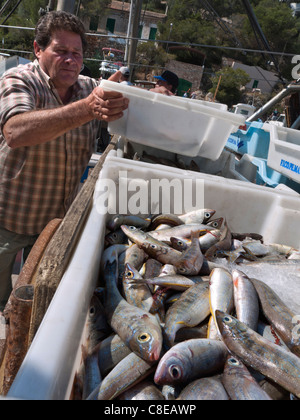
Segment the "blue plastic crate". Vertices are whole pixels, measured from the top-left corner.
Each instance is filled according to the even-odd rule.
[[[300,184],[292,180],[278,172],[274,170],[267,165],[267,159],[253,158],[252,163],[257,166],[258,170],[257,169],[256,184],[259,185],[264,185],[275,188],[280,184],[283,184],[287,186],[300,194]]]
[[[247,122],[246,124],[247,130],[239,129],[236,133],[232,133],[229,137],[227,142],[226,147],[231,150],[242,155],[244,154],[248,154],[252,156],[260,158],[267,159],[268,155],[270,140],[270,133],[264,130],[265,123],[254,121],[256,122]]]

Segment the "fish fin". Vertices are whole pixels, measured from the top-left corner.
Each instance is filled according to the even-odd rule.
[[[186,325],[184,326],[189,327],[191,326],[184,321],[179,321],[175,323],[177,324],[175,325]]]

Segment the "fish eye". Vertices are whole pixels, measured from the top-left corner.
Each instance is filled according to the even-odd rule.
[[[217,228],[219,225],[220,224],[216,221],[212,223],[211,226]]]
[[[149,246],[153,249],[156,249],[156,245],[152,244]]]
[[[226,315],[225,317],[224,315],[223,321],[228,324],[230,324],[233,320],[230,316]]]
[[[141,342],[141,344],[149,342],[151,338],[151,335],[147,333],[143,333],[139,335],[137,339],[140,344]]]
[[[171,365],[169,368],[169,372],[172,378],[175,380],[180,378],[181,374],[179,367],[175,365]]]
[[[230,358],[228,361],[230,365],[235,366],[239,366],[239,364],[240,364],[238,360],[234,358]]]
[[[138,229],[134,226],[130,226],[129,229],[133,231],[137,230]]]
[[[128,271],[125,273],[125,277],[129,278],[133,278],[134,276],[133,272],[132,271]]]
[[[209,216],[211,216],[209,212],[206,212],[204,216],[206,220],[207,219],[211,217]]]

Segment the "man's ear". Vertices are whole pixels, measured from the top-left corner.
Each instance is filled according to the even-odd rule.
[[[40,57],[41,49],[37,43],[38,42],[34,41],[34,50],[35,56],[39,59]]]

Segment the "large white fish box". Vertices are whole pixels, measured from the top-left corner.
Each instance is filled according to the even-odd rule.
[[[217,210],[215,217],[225,217],[231,230],[239,233],[254,232],[263,235],[266,242],[277,242],[300,248],[300,198],[298,194],[259,186],[249,183],[162,166],[128,160],[118,157],[118,152],[114,151],[108,155],[96,185],[92,207],[73,256],[14,382],[7,397],[41,400],[68,399],[81,358],[81,342],[90,301],[98,279],[101,255],[103,251],[106,221],[114,214],[121,212],[142,213],[146,214],[161,211],[183,213],[202,206]],[[276,284],[276,280],[271,278],[265,279],[263,275],[262,280],[267,280],[273,285],[274,289],[291,308],[300,313],[300,284],[288,278],[283,284]]]
[[[129,107],[122,118],[108,124],[109,133],[120,135],[140,144],[188,156],[200,156],[214,160],[218,159],[227,141],[229,135],[245,123],[245,116],[231,113],[227,110],[227,105],[163,95],[134,87],[103,80],[100,86],[105,90],[118,91],[130,100]]]
[[[270,142],[268,158],[268,166],[276,171],[297,182],[300,183],[300,131],[298,130],[272,125],[270,125]]]

